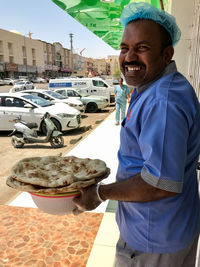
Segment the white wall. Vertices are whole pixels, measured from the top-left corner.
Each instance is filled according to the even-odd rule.
[[[176,60],[177,66],[179,71],[188,78],[189,78],[188,72],[189,64],[189,60],[191,52],[191,48],[192,30],[193,12],[195,0],[172,0],[171,5],[171,13],[176,19],[178,25],[181,30],[182,33],[181,38],[179,42],[175,47],[175,52],[174,59]]]

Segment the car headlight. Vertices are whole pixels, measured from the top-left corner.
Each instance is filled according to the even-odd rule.
[[[65,118],[73,118],[75,115],[65,113],[61,113],[56,115],[60,116],[58,117]]]

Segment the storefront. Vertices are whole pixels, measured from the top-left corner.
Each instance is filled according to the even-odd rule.
[[[5,63],[5,77],[13,78],[17,76],[18,72],[18,65],[14,63]]]
[[[18,72],[16,76],[15,77],[21,76],[25,76],[32,77],[37,76],[37,67],[35,66],[22,65],[18,65]]]
[[[70,68],[60,68],[59,72],[59,76],[62,77],[66,77],[71,76],[72,72],[72,69]]]

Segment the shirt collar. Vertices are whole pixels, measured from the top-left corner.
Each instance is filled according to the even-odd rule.
[[[144,85],[137,87],[136,89],[138,93],[142,93],[144,91],[152,84],[157,80],[164,76],[177,71],[177,69],[175,61],[171,61],[166,67],[162,73],[154,80]]]

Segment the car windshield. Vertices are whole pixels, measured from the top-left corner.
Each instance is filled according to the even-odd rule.
[[[25,94],[24,96],[23,94],[23,97],[32,102],[36,104],[41,107],[51,106],[52,104],[51,102],[44,99],[40,97],[33,95],[29,94]]]
[[[91,95],[84,93],[83,93],[79,90],[77,90],[77,93],[82,97],[86,97]]]
[[[24,84],[24,82],[20,81],[22,82],[16,82],[16,84]]]
[[[49,91],[43,91],[46,93],[55,98],[59,99],[63,99],[67,98],[63,96],[58,93],[48,90]]]

